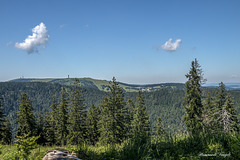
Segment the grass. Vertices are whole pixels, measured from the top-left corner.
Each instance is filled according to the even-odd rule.
[[[63,146],[64,147],[54,146],[51,147],[47,146],[39,146],[32,150],[31,154],[29,155],[29,159],[36,160],[42,160],[47,150],[59,148],[63,148],[73,152],[77,153],[79,158],[85,160],[112,160],[110,159],[123,160],[129,159],[136,160],[155,160],[159,159],[165,160],[172,159],[191,160],[199,159],[203,160],[208,159],[238,159],[240,156],[240,137],[239,133],[237,134],[230,134],[208,135],[201,135],[193,137],[192,136],[184,135],[173,136],[157,138],[152,138],[152,140],[143,143],[138,141],[128,140],[121,144],[109,145],[102,145],[98,144],[95,146],[85,144],[72,146],[73,145]],[[10,160],[15,158],[17,149],[15,145],[4,145],[0,147],[1,152],[0,157],[1,160]]]

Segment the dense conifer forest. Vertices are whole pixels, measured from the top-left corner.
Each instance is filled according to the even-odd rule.
[[[189,72],[186,76],[187,80],[185,84],[185,88],[177,87],[169,87],[150,92],[126,92],[120,85],[114,77],[107,87],[107,91],[101,91],[97,88],[90,88],[81,86],[79,79],[75,79],[73,85],[65,85],[56,83],[38,82],[4,82],[0,83],[0,93],[1,97],[0,104],[0,137],[3,150],[11,144],[17,147],[17,152],[12,152],[8,155],[4,155],[3,159],[27,159],[32,157],[37,160],[36,155],[30,155],[32,149],[36,148],[36,146],[51,146],[66,147],[79,153],[79,157],[83,159],[197,159],[206,158],[219,159],[223,158],[234,159],[240,157],[240,134],[239,130],[240,94],[240,90],[236,90],[228,91],[222,81],[216,89],[202,87],[204,80],[201,68],[196,58],[192,63]],[[35,154],[42,155],[40,152]]]

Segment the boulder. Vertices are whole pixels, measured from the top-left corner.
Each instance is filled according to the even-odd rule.
[[[82,160],[78,158],[77,157],[72,155],[74,153],[70,154],[71,153],[67,150],[63,149],[54,149],[52,150],[48,150],[46,154],[43,158],[42,160]]]

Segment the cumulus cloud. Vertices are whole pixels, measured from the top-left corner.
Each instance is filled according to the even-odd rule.
[[[178,48],[179,48],[182,41],[181,39],[178,39],[174,42],[172,42],[172,38],[171,38],[166,42],[164,43],[166,44],[161,45],[161,47],[163,50],[170,51],[176,51],[177,49]]]
[[[172,42],[172,38],[169,39],[169,40],[165,42],[166,43],[160,46],[154,46],[154,48],[158,49],[162,49],[166,51],[175,51],[179,48],[182,41],[181,39],[178,39],[174,42]]]
[[[30,54],[36,52],[38,52],[38,47],[42,46],[44,49],[46,46],[47,42],[49,39],[48,31],[44,23],[41,22],[41,23],[32,29],[32,35],[30,35],[24,40],[25,41],[21,43],[17,43],[16,42],[15,47],[26,51]]]

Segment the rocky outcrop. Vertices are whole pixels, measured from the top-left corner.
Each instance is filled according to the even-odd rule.
[[[78,158],[76,158],[78,157],[71,155],[75,153],[69,154],[71,153],[67,150],[63,149],[54,149],[52,150],[48,150],[46,154],[43,158],[42,160],[82,160]]]

